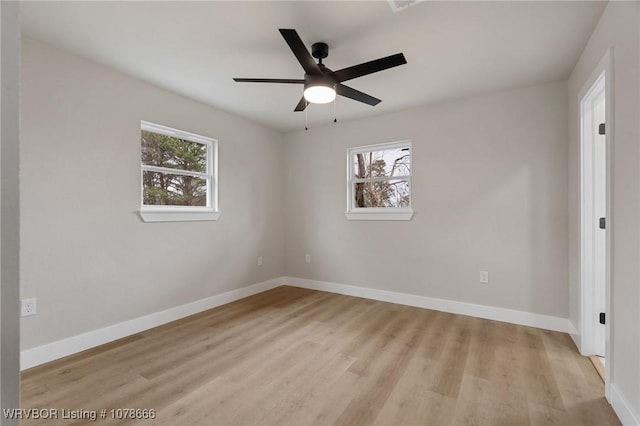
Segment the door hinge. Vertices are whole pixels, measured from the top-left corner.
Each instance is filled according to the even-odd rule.
[[[606,127],[605,123],[601,123],[600,125],[599,123],[598,131],[599,135],[605,135],[606,133]]]
[[[599,323],[604,325],[605,323],[605,318],[606,316],[604,312],[600,312],[602,313],[599,313]]]
[[[599,219],[599,228],[602,229],[606,229],[606,218],[603,217]]]

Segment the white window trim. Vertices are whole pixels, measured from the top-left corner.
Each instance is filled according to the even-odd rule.
[[[347,209],[344,214],[348,220],[373,220],[396,221],[407,221],[412,219],[414,213],[411,207],[411,193],[410,196],[409,207],[405,208],[379,207],[381,208],[359,208],[354,206],[353,193],[353,184],[362,180],[353,178],[354,174],[353,156],[357,153],[401,148],[409,148],[411,153],[410,162],[411,175],[400,177],[409,181],[410,190],[412,190],[412,171],[413,173],[412,161],[413,157],[412,140],[402,140],[393,142],[350,148],[347,151]],[[398,180],[399,176],[394,179],[386,178],[374,178],[374,180]]]
[[[140,200],[141,204],[138,214],[144,222],[173,222],[196,221],[217,221],[221,213],[218,208],[218,145],[217,140],[188,132],[149,122],[141,121],[141,130],[162,134],[202,144],[207,146],[207,169],[206,173],[184,171],[160,167],[141,165],[140,190]],[[207,207],[187,206],[151,206],[142,204],[144,187],[142,178],[144,170],[155,171],[201,177],[207,181]]]

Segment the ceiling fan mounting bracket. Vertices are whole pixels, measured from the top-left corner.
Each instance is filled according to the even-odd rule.
[[[321,60],[327,57],[328,57],[328,52],[329,48],[327,44],[323,42],[317,42],[312,45],[312,47],[311,52],[313,57]]]

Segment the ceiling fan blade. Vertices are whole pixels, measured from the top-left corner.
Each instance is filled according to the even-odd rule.
[[[402,53],[397,54],[367,62],[332,72],[333,77],[339,82],[347,81],[348,80],[377,72],[408,63]]]
[[[297,105],[294,110],[294,112],[298,112],[303,111],[305,110],[308,103],[304,97],[305,96],[303,96]]]
[[[268,83],[281,83],[300,84],[304,84],[306,80],[302,79],[279,79],[257,78],[233,78],[234,81],[239,82],[245,82]]]
[[[354,100],[368,104],[374,106],[381,102],[381,100],[362,92],[342,84],[337,84],[336,89],[336,93]]]
[[[295,29],[278,29],[294,54],[305,71],[307,73],[311,75],[322,75],[322,72],[316,63],[297,33]]]

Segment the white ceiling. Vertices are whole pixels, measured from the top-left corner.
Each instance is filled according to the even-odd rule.
[[[409,64],[349,81],[348,85],[384,100],[376,108],[339,96],[337,104],[337,120],[343,121],[471,95],[568,78],[606,3],[586,1],[494,2],[423,2],[395,13],[386,1],[206,2],[47,2],[21,2],[23,32],[26,36],[52,44],[186,96],[283,131],[303,128],[305,114],[292,112],[302,94],[302,85],[235,83],[232,77],[303,78],[303,71],[280,34],[277,28],[295,28],[308,48],[313,42],[324,41],[331,47],[325,64],[334,70],[400,52],[404,53]],[[308,110],[310,126],[328,124],[334,119],[331,105],[311,105]]]

